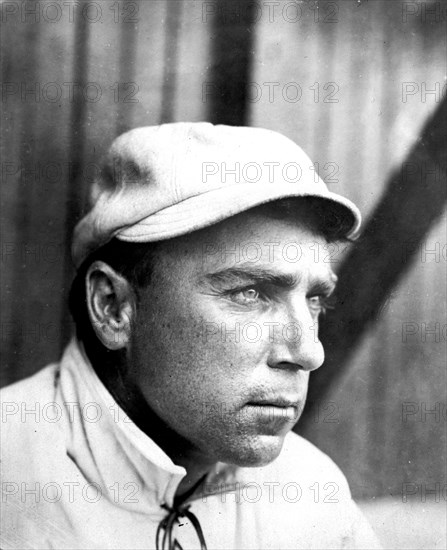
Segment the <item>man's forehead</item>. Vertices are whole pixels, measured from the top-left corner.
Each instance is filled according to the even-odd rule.
[[[324,237],[301,223],[296,219],[275,219],[256,211],[252,211],[234,217],[224,221],[217,225],[201,232],[198,243],[204,257],[221,262],[225,260],[230,266],[232,262],[239,264],[261,263],[270,264],[283,260],[295,263],[304,253],[304,249],[320,246],[325,246],[326,242]]]

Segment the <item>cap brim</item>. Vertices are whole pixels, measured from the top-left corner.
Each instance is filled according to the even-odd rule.
[[[349,200],[337,194],[328,192],[320,193],[311,190],[297,189],[296,184],[287,184],[263,185],[253,184],[235,185],[211,191],[192,197],[162,210],[129,227],[121,228],[113,234],[120,240],[131,242],[152,242],[170,239],[213,225],[223,220],[262,204],[286,198],[315,197],[327,202],[329,207],[337,206],[342,215],[348,219],[345,237],[356,238],[361,222],[361,215],[357,207]]]

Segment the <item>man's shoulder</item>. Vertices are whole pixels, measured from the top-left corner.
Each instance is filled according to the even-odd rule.
[[[59,363],[51,363],[33,375],[14,383],[4,387],[0,391],[0,400],[2,404],[2,414],[8,409],[7,404],[16,404],[20,407],[20,403],[29,403],[33,402],[41,404],[46,400],[50,403],[53,398],[59,370]]]
[[[55,389],[57,382],[59,364],[54,363],[45,367],[32,376],[0,389],[0,418],[2,446],[9,456],[15,455],[17,451],[36,446],[38,441],[45,440],[50,436],[49,429],[54,434],[55,413],[57,413],[55,398]]]
[[[306,439],[292,432],[286,436],[282,450],[278,458],[266,466],[251,468],[236,468],[230,473],[228,485],[220,484],[221,492],[215,494],[214,501],[206,500],[207,505],[213,504],[215,514],[229,514],[227,502],[231,503],[234,516],[244,513],[245,523],[243,533],[244,540],[250,537],[252,547],[289,548],[379,548],[376,539],[352,499],[346,478],[332,459]],[[211,487],[214,491],[219,485],[218,483]]]

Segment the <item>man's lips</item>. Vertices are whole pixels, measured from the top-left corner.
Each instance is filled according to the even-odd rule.
[[[299,416],[300,408],[299,409],[298,399],[282,397],[273,398],[249,401],[246,405],[246,410],[251,411],[257,417],[264,420],[263,421],[284,423],[285,422],[296,422]]]
[[[258,402],[248,402],[244,408],[247,414],[247,418],[254,422],[259,427],[267,428],[274,431],[271,433],[277,433],[278,430],[281,431],[292,423],[295,424],[300,416],[300,410],[296,404],[291,405],[286,403],[285,401],[272,401],[260,403]]]
[[[298,408],[299,398],[294,398],[278,397],[274,398],[255,400],[249,401],[246,405],[252,406],[267,407],[288,408],[292,407],[294,408]]]

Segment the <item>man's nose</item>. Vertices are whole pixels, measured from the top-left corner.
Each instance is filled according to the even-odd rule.
[[[318,338],[318,322],[311,315],[305,298],[284,308],[276,319],[275,336],[270,341],[268,364],[271,368],[292,369],[311,371],[315,370],[323,364],[324,358],[323,346]]]

